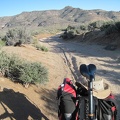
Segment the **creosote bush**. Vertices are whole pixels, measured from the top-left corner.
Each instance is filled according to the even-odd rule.
[[[25,61],[21,59],[17,56],[13,54],[11,55],[9,55],[2,51],[0,51],[0,71],[3,75],[4,76],[9,78],[13,81],[15,82],[19,82],[23,84],[33,84],[31,83],[37,84],[44,83],[48,81],[48,72],[47,68],[42,65],[41,63],[37,62],[28,62],[30,61],[23,62]]]

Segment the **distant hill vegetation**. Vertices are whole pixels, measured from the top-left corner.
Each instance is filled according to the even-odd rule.
[[[29,30],[38,29],[41,27],[47,27],[51,26],[58,27],[67,27],[69,25],[75,25],[88,24],[88,23],[100,20],[105,21],[116,21],[120,20],[120,12],[111,11],[99,10],[83,10],[79,8],[74,8],[70,6],[66,6],[66,7],[60,10],[51,10],[37,11],[27,12],[23,12],[20,14],[13,16],[4,17],[0,17],[0,29],[4,31],[4,30],[16,27],[23,27],[21,26],[28,28]]]
[[[51,10],[37,11],[27,12],[23,12],[20,14],[13,16],[4,17],[0,17],[0,28],[1,32],[0,33],[0,37],[5,39],[4,40],[9,37],[11,43],[11,39],[14,35],[11,34],[15,31],[11,29],[17,28],[19,33],[17,37],[16,35],[14,38],[19,38],[22,42],[23,43],[23,38],[30,38],[28,32],[32,33],[32,36],[36,36],[38,34],[42,32],[45,33],[55,33],[59,31],[65,31],[65,34],[62,35],[63,38],[73,38],[77,39],[81,41],[85,41],[101,43],[106,44],[110,43],[119,45],[120,47],[120,32],[119,34],[120,28],[120,10],[119,12],[113,11],[107,11],[98,9],[94,10],[85,10],[78,8],[74,8],[70,6],[66,6],[66,7],[60,10]],[[25,34],[25,32],[21,32],[20,33],[19,28],[24,28],[27,34]],[[19,41],[16,39],[15,39],[15,40]]]

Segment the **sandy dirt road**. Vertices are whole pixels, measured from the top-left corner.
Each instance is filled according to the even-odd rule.
[[[118,49],[115,51],[109,51],[103,50],[104,46],[90,44],[82,43],[75,41],[65,41],[58,37],[60,36],[59,35],[53,36],[45,38],[41,38],[39,41],[41,45],[46,46],[49,50],[49,52],[42,52],[37,50],[33,47],[29,46],[21,47],[4,47],[3,50],[14,53],[18,54],[18,55],[27,60],[36,61],[38,61],[44,64],[49,70],[49,82],[44,85],[41,85],[37,87],[32,85],[27,89],[23,87],[23,86],[19,84],[15,84],[9,80],[4,78],[0,78],[0,84],[1,88],[6,88],[9,90],[5,92],[1,90],[0,94],[0,119],[7,120],[35,120],[56,120],[58,119],[57,114],[57,107],[56,94],[58,86],[60,85],[65,77],[69,77],[71,79],[75,80],[79,79],[80,74],[79,71],[79,66],[82,64],[95,64],[97,68],[96,75],[96,79],[102,79],[108,83],[111,87],[111,90],[116,96],[119,109],[118,113],[120,113],[120,60],[118,59],[120,56],[120,50]],[[120,119],[120,115],[118,115],[118,120]]]
[[[78,80],[80,75],[79,70],[79,66],[82,64],[95,64],[97,68],[96,75],[96,79],[102,79],[110,85],[111,89],[111,90],[116,96],[118,107],[118,119],[120,119],[120,114],[119,116],[120,110],[120,63],[119,59],[120,55],[120,49],[118,49],[115,51],[108,51],[103,48],[106,46],[102,46],[93,44],[89,44],[72,41],[63,41],[60,37],[59,39],[59,34],[58,36],[54,36],[46,39],[40,39],[40,44],[43,44],[47,46],[52,52],[56,53],[61,56],[65,63],[67,68],[69,68],[66,70],[70,72],[67,72],[66,76],[72,78],[70,79]]]

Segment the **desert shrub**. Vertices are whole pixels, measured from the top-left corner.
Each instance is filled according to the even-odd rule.
[[[8,65],[8,69],[7,69],[5,74],[6,76],[7,77],[14,81],[22,82],[20,81],[25,82],[23,78],[23,80],[19,79],[22,74],[21,75],[21,71],[23,68],[23,62],[24,64],[23,60],[22,60],[15,55],[12,55],[8,58],[10,58],[9,61]]]
[[[34,48],[35,46],[37,50],[42,50],[40,51],[48,52],[48,48],[44,46],[42,46],[39,44],[34,44]]]
[[[89,24],[91,26],[95,29],[95,28],[100,29],[100,27],[105,23],[102,21],[96,21]]]
[[[67,31],[64,32],[64,33],[60,35],[60,38],[67,39]]]
[[[7,70],[8,72],[9,69],[10,56],[8,56],[5,52],[0,50],[0,71],[2,74],[4,76]]]
[[[112,21],[108,22],[105,22],[100,28],[101,31],[105,31],[106,36],[107,35],[112,33],[119,32],[120,30],[120,22],[117,22]]]
[[[111,26],[114,22],[112,21],[108,21],[110,22],[104,22],[102,26],[100,28],[101,31],[104,31]]]
[[[39,44],[38,40],[34,38],[32,44],[35,45]]]
[[[28,33],[27,32],[25,29],[10,29],[3,38],[3,39],[6,43],[6,45],[10,46],[15,44],[17,42],[21,41],[23,45],[24,44],[28,44],[32,42],[32,38],[30,34]]]
[[[112,33],[117,32],[117,27],[116,26],[112,24],[113,25],[111,25],[106,29],[105,30],[105,34],[107,35]]]
[[[0,41],[0,46],[5,46],[5,41],[1,40]]]
[[[13,82],[14,81],[25,83],[29,83],[29,84],[33,83],[37,84],[35,83],[46,83],[44,82],[48,81],[48,71],[44,66],[43,67],[41,63],[37,62],[32,62],[26,61],[13,54],[14,55],[9,55],[2,51],[0,53],[0,70],[2,74],[6,77],[10,78]]]
[[[66,27],[67,31],[71,30],[74,30],[76,28],[73,26],[68,25],[67,29]]]
[[[67,38],[70,39],[75,37],[75,31],[71,30],[67,32]]]
[[[48,81],[48,72],[46,68],[39,63],[37,62],[32,63],[28,62],[30,63],[25,63],[23,64],[23,68],[21,70],[21,75],[19,79],[22,80],[23,80],[27,83],[46,83],[44,82]]]
[[[81,25],[80,28],[82,30],[86,30],[87,29],[85,25]]]
[[[119,32],[120,30],[120,22],[106,22],[106,24],[105,22],[103,26],[101,26],[101,30],[105,31],[105,35],[106,33],[107,35],[112,33]]]
[[[119,21],[115,23],[118,33],[120,30],[120,21]]]
[[[77,32],[80,33],[77,31],[75,30],[77,29],[73,26],[68,25],[68,27],[62,31],[64,31],[64,32],[60,37],[64,38],[62,39],[67,39],[68,38],[69,39],[74,38],[76,32],[76,35],[77,33]]]
[[[31,35],[35,37],[36,35],[40,34],[39,31],[32,31]]]
[[[41,51],[43,51],[48,52],[48,48],[44,46],[42,46],[40,47]]]
[[[80,29],[76,29],[76,34],[80,34],[81,32],[81,30]]]

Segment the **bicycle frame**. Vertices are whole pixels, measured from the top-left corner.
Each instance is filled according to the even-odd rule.
[[[93,103],[93,82],[95,78],[95,74],[94,76],[96,70],[96,66],[93,64],[89,64],[88,66],[84,64],[83,63],[80,67],[80,73],[85,77],[88,79],[88,96],[89,110],[88,116],[89,120],[94,120],[95,118],[94,113],[94,109],[93,106],[94,108]],[[78,88],[80,86],[78,82],[77,84]],[[81,99],[80,97],[79,100]],[[80,108],[80,105],[79,106]]]
[[[88,81],[88,88],[89,102],[89,112],[88,117],[89,115],[89,120],[93,120],[94,115],[93,110],[93,80],[94,80],[92,76],[91,76],[89,80],[91,81]]]

